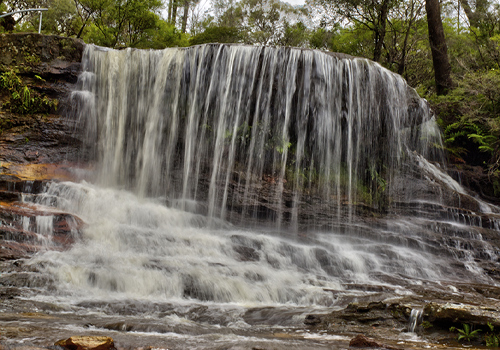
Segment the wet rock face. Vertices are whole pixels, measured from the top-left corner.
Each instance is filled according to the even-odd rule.
[[[47,180],[24,180],[14,175],[0,175],[0,260],[14,260],[27,257],[43,249],[68,249],[79,236],[84,224],[81,219],[73,215],[40,205],[36,205],[24,201],[25,197],[36,201],[36,197],[44,190]],[[50,174],[50,167],[43,167],[45,174],[50,178],[56,178],[55,172]],[[29,171],[24,170],[24,177]],[[7,167],[1,169],[6,172]]]
[[[497,205],[500,205],[500,194],[498,186],[498,177],[479,166],[472,166],[465,164],[453,164],[449,166],[449,172],[452,177],[459,182],[479,195],[486,200]]]
[[[442,304],[434,302],[430,302],[424,309],[424,316],[432,323],[445,326],[449,324],[469,324],[481,326],[489,323],[495,327],[500,327],[500,312],[499,308],[493,308],[488,306],[478,305],[471,305],[460,303],[450,303]]]
[[[18,115],[8,112],[2,112],[0,109],[0,124],[4,124],[3,131],[0,135],[0,162],[19,163],[23,164],[30,163],[58,163],[64,161],[75,161],[79,156],[79,147],[81,143],[74,131],[74,127],[73,122],[58,115],[32,115],[26,116]]]
[[[408,287],[412,295],[397,297],[384,291],[375,292],[357,297],[351,302],[339,295],[338,304],[348,303],[343,309],[334,311],[328,314],[312,314],[304,316],[304,324],[309,328],[316,331],[337,332],[345,334],[364,334],[351,340],[350,347],[364,347],[391,348],[384,345],[385,339],[398,338],[402,333],[414,332],[424,339],[434,342],[443,343],[456,340],[457,336],[449,330],[451,326],[461,329],[465,324],[476,329],[480,329],[482,335],[487,334],[492,326],[497,330],[500,325],[500,305],[499,301],[500,287],[486,284],[459,284],[451,285],[436,283],[427,283],[421,286]],[[398,347],[396,343],[389,345]],[[356,285],[356,290],[362,291]]]

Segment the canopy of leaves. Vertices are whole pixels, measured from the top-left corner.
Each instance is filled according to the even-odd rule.
[[[83,38],[86,42],[114,48],[128,47],[149,48],[163,48],[167,46],[185,46],[189,43],[187,36],[182,34],[172,25],[167,24],[165,20],[161,19],[160,14],[163,4],[161,0],[5,0],[6,10],[11,11],[33,8],[45,7],[50,10],[43,14],[42,32],[47,33]],[[37,31],[39,23],[39,14],[31,12],[20,15],[17,19],[17,31]]]
[[[210,26],[203,31],[199,34],[192,36],[189,41],[190,45],[197,45],[207,43],[237,43],[242,41],[242,36],[238,28],[234,27],[214,26]]]
[[[204,31],[208,31],[211,36],[217,36],[222,39],[217,42],[243,42],[249,44],[276,45],[298,46],[303,47],[308,46],[309,30],[304,23],[307,19],[307,11],[303,8],[299,7],[297,8],[278,0],[242,0],[238,2],[221,0],[216,0],[213,4],[213,9],[212,11],[215,15],[205,25]]]

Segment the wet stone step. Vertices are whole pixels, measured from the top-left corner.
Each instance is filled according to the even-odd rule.
[[[35,253],[40,250],[36,246],[31,244],[13,241],[0,241],[0,261],[9,260],[15,260],[23,258],[27,258],[31,255]]]
[[[22,199],[22,194],[14,191],[0,190],[0,201],[11,202],[17,201],[21,201]]]
[[[43,191],[48,181],[44,180],[22,180],[14,176],[8,175],[2,175],[0,178],[0,191],[4,191],[24,193],[31,193],[31,194],[44,192]]]
[[[55,210],[49,207],[15,201],[13,202],[4,201],[0,203],[0,260],[23,258],[29,256],[35,252],[42,250],[53,249],[67,249],[79,238],[84,224],[82,220],[76,216],[71,214]]]

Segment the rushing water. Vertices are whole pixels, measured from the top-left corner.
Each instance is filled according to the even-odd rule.
[[[269,323],[293,325],[302,324],[304,308],[341,306],[342,296],[359,294],[358,285],[385,286],[398,295],[409,293],[405,287],[425,280],[438,281],[455,279],[492,282],[478,261],[494,261],[496,251],[484,238],[483,213],[498,209],[471,198],[478,212],[450,208],[444,204],[450,193],[460,199],[468,194],[458,184],[430,161],[440,160],[438,131],[426,103],[398,76],[367,60],[338,57],[317,51],[285,48],[210,45],[159,51],[124,50],[116,51],[86,46],[78,88],[72,95],[73,113],[85,135],[83,159],[94,164],[92,176],[81,182],[51,183],[36,202],[79,216],[85,223],[80,239],[67,251],[47,251],[32,259],[56,282],[59,298],[93,310],[122,314],[123,301],[137,314],[146,314],[153,323],[173,315],[187,320],[241,329],[253,324],[246,308],[272,306],[276,316],[259,314],[255,319],[273,319]],[[36,220],[38,233],[50,237],[51,223],[43,216]],[[213,311],[195,311],[192,305],[203,305]],[[149,331],[172,332],[158,325]],[[166,305],[161,317],[157,305]]]
[[[78,91],[73,94],[74,105],[79,107],[76,114],[87,133],[87,141],[92,157],[98,160],[99,182],[106,185],[125,186],[141,196],[164,196],[171,202],[179,202],[182,209],[192,209],[192,204],[204,203],[203,214],[245,224],[249,217],[268,216],[266,225],[288,223],[295,227],[300,220],[300,204],[304,197],[316,197],[329,211],[333,202],[342,212],[342,203],[369,202],[375,206],[384,205],[378,194],[390,195],[392,178],[401,171],[401,162],[407,148],[428,155],[431,143],[439,142],[425,101],[418,98],[400,77],[367,60],[357,59],[340,59],[319,51],[284,48],[209,45],[183,49],[170,49],[162,51],[106,51],[87,45]],[[257,191],[265,185],[265,203]]]

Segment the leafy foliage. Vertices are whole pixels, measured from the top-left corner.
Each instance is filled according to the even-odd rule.
[[[463,329],[457,329],[456,327],[452,327],[451,326],[450,331],[458,331],[458,340],[464,340],[469,342],[473,339],[479,337],[479,332],[481,332],[481,330],[480,329],[472,330],[469,324],[463,324]]]
[[[207,43],[237,43],[242,41],[242,37],[238,28],[234,27],[226,27],[212,26],[207,28],[202,32],[196,35],[192,36],[189,40],[190,45],[197,45]]]
[[[500,91],[498,87],[500,83],[500,72],[496,70],[490,70],[485,72],[471,73],[465,75],[463,80],[459,82],[459,86],[446,96],[435,100],[434,102],[440,116],[440,122],[444,130],[445,140],[448,150],[457,157],[474,165],[480,165],[489,169],[491,173],[498,171],[500,164]]]
[[[204,31],[210,37],[214,37],[219,42],[243,42],[249,44],[276,45],[297,46],[304,47],[308,45],[310,31],[304,23],[307,19],[307,12],[304,8],[294,7],[285,2],[278,0],[241,0],[237,2],[230,0],[214,0],[212,11],[216,16],[208,19],[204,26]],[[199,34],[193,42],[199,43]]]
[[[489,332],[485,334],[485,340],[486,346],[491,347],[499,347],[500,343],[500,335],[494,333],[494,326],[489,322],[488,321],[487,325],[489,329]]]
[[[9,11],[31,8],[46,7],[50,9],[43,15],[42,32],[49,34],[56,34],[83,38],[85,42],[115,48],[126,47],[149,48],[164,48],[168,46],[188,46],[187,36],[179,31],[172,25],[161,19],[159,14],[163,5],[161,0],[21,0],[5,0]],[[32,32],[38,30],[39,18],[39,13],[25,13],[17,20],[17,30],[22,31]]]
[[[24,114],[48,113],[52,110],[57,108],[57,100],[52,100],[45,96],[42,97],[40,94],[31,89],[23,83],[21,79],[14,70],[9,70],[0,75],[0,89],[4,89],[11,95],[7,106],[11,112],[15,113]]]

